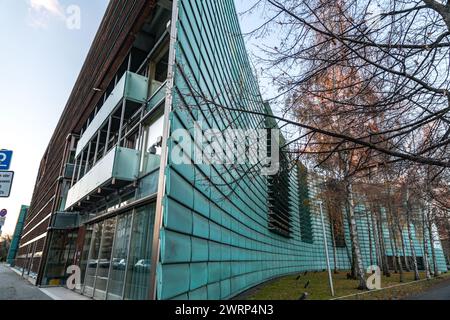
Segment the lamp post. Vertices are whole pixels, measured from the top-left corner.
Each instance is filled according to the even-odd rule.
[[[333,283],[329,256],[327,239],[325,225],[324,218],[323,214],[322,201],[318,201],[320,207],[320,211],[322,226],[324,244],[326,257],[329,282],[329,284],[332,297],[334,294],[335,296]]]

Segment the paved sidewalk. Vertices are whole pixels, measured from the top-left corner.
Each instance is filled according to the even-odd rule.
[[[0,300],[52,300],[49,296],[42,292],[38,287],[34,286],[28,281],[24,279],[13,271],[5,264],[0,264]]]
[[[64,287],[49,287],[47,288],[40,288],[40,290],[49,296],[54,300],[92,300],[92,299],[74,292]]]
[[[440,283],[426,291],[417,295],[411,297],[405,298],[408,300],[450,300],[450,280],[448,280],[441,283]]]

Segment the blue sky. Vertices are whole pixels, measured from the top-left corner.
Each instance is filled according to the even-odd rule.
[[[1,46],[0,57],[0,149],[9,149],[14,151],[11,170],[15,170],[15,178],[10,199],[0,199],[0,210],[6,208],[9,212],[2,232],[12,234],[21,205],[30,203],[39,164],[46,147],[72,89],[107,6],[109,0],[0,0],[0,20],[3,27],[0,30]],[[67,28],[67,18],[73,17],[73,5],[80,10],[80,29]],[[258,16],[241,16],[244,33],[258,24]],[[250,6],[254,0],[236,0],[237,10],[241,12]],[[247,46],[251,51],[253,45],[249,42]]]
[[[11,197],[7,199],[0,199],[0,207],[8,209],[6,224],[3,229],[4,233],[12,233],[21,204],[29,204],[31,198],[40,160],[67,100],[106,8],[109,0],[0,0],[0,38],[2,42],[0,54],[0,149],[12,149],[14,153],[11,169],[16,172]],[[68,29],[65,21],[66,11],[70,4],[79,5],[81,16],[80,29]]]

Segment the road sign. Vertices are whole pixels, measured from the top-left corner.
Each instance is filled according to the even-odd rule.
[[[10,196],[11,189],[13,181],[14,176],[14,172],[12,171],[0,171],[0,198],[6,198]]]
[[[0,217],[5,217],[7,214],[7,210],[6,209],[2,209],[1,211],[0,209]]]
[[[0,150],[0,170],[9,170],[11,162],[13,151],[5,150]]]

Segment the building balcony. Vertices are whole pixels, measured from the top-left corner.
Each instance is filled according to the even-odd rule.
[[[83,201],[89,201],[90,197],[99,196],[103,189],[115,189],[112,187],[120,187],[121,184],[128,183],[137,179],[139,174],[139,169],[140,151],[116,146],[112,149],[100,160],[75,184],[69,189],[65,206],[65,210],[71,209],[75,207],[79,207]]]
[[[156,81],[152,81],[151,88],[151,95],[148,102],[147,107],[147,111],[151,111],[160,105],[165,100],[167,88],[167,82],[165,82],[161,83]]]
[[[77,212],[67,213],[69,212],[55,212],[54,217],[53,215],[52,221],[51,228],[61,230],[78,228],[80,219],[80,214]]]
[[[140,75],[130,72],[125,72],[125,73],[117,84],[85,131],[80,138],[77,145],[76,156],[78,156],[91,140],[102,126],[108,121],[109,116],[119,108],[120,103],[124,100],[140,104],[144,103],[147,99],[148,95],[148,79]]]

